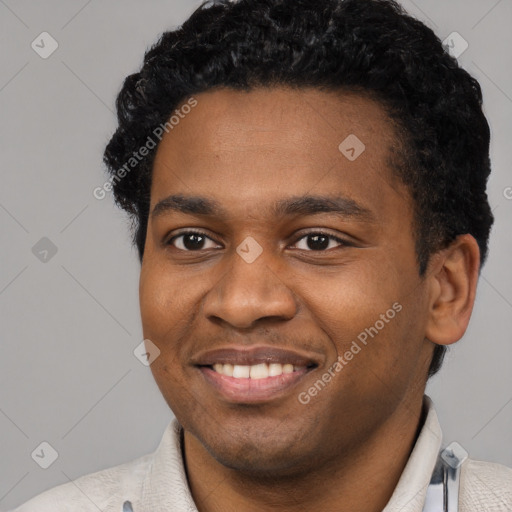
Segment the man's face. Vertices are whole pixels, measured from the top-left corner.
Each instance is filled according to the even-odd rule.
[[[394,178],[387,163],[394,133],[381,106],[360,96],[329,93],[317,90],[259,89],[248,92],[221,90],[196,95],[197,105],[161,140],[154,163],[150,213],[140,281],[140,301],[144,335],[162,351],[151,366],[157,384],[180,423],[217,460],[229,467],[257,473],[304,471],[358,449],[404,402],[421,397],[433,346],[424,339],[427,310],[426,284],[419,278],[414,243],[412,202],[405,188]],[[193,196],[213,203],[221,211],[210,211]],[[181,200],[168,201],[155,208],[163,199],[179,195]]]

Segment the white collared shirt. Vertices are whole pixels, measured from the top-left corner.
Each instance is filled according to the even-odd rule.
[[[90,474],[51,489],[31,499],[12,512],[122,512],[124,501],[130,501],[134,512],[197,512],[187,481],[181,450],[181,427],[174,418],[166,429],[156,452],[127,463]],[[442,432],[432,401],[424,395],[425,420],[417,440],[392,496],[382,512],[423,512],[426,492],[442,443]],[[512,469],[497,464],[466,459],[461,468],[459,512],[512,512]]]

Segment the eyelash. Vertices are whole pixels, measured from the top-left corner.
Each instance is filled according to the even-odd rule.
[[[199,249],[196,251],[189,250],[176,248],[172,243],[178,238],[190,235],[196,235],[204,237],[216,243],[218,243],[213,239],[205,233],[201,231],[187,231],[178,234],[170,238],[165,244],[167,246],[173,246],[177,249],[184,252],[199,252],[206,249]],[[293,243],[296,244],[301,240],[310,236],[315,235],[319,235],[324,236],[339,243],[342,246],[349,246],[353,245],[341,238],[337,237],[333,235],[320,230],[312,231],[303,234]],[[306,250],[306,252],[326,252],[333,249],[316,250]]]

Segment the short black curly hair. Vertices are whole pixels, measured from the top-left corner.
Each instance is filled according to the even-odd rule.
[[[283,86],[358,93],[375,99],[384,107],[396,129],[396,146],[390,156],[391,168],[407,187],[415,204],[415,234],[419,273],[424,275],[431,254],[451,243],[457,235],[468,233],[474,236],[480,248],[481,264],[485,261],[490,230],[494,219],[487,198],[486,185],[490,170],[489,148],[490,130],[482,109],[482,93],[478,82],[458,65],[457,60],[449,55],[431,29],[408,15],[394,0],[221,0],[203,2],[180,28],[164,33],[156,44],[146,52],[141,70],[127,77],[117,98],[118,127],[105,149],[104,160],[109,172],[116,203],[128,212],[132,219],[133,240],[142,262],[149,210],[152,167],[157,145],[127,173],[119,173],[137,150],[145,145],[153,131],[167,122],[175,109],[194,94],[221,87],[249,91],[258,87]],[[429,370],[429,377],[440,369],[446,348],[437,344]]]

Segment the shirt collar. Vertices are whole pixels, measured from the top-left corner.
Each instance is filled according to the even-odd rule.
[[[149,470],[143,483],[142,494],[142,510],[185,512],[197,512],[188,484],[182,456],[182,428],[174,417],[167,427],[160,443],[153,456]],[[424,422],[414,447],[391,498],[382,512],[421,512],[424,506],[426,491],[436,462],[442,439],[442,432],[432,400],[425,394],[423,402]]]
[[[389,502],[382,512],[422,512],[424,505],[426,492],[436,463],[442,440],[442,432],[432,400],[424,394],[423,408],[425,420],[410,456]]]

